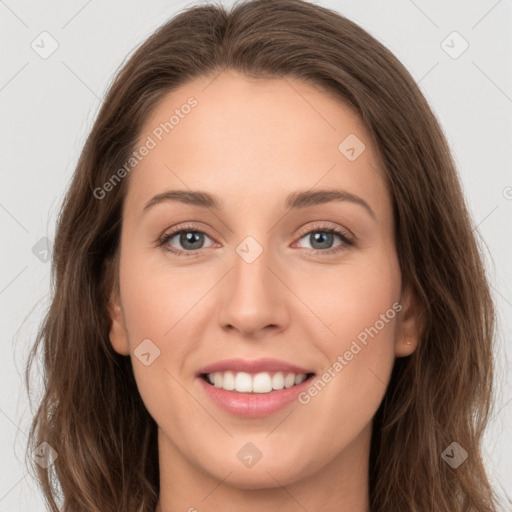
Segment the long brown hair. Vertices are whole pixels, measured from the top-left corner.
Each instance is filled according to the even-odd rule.
[[[403,281],[412,285],[423,308],[421,343],[411,356],[397,359],[385,397],[375,417],[370,454],[370,496],[372,512],[493,511],[499,500],[490,485],[481,456],[481,440],[492,406],[494,311],[480,245],[476,239],[449,147],[437,120],[413,78],[392,53],[359,26],[332,10],[300,0],[255,0],[236,4],[229,10],[220,5],[199,5],[183,11],[163,25],[135,51],[114,79],[84,147],[59,216],[52,263],[52,301],[27,361],[26,384],[29,390],[30,370],[38,349],[42,345],[44,392],[31,426],[27,455],[52,512],[139,512],[154,511],[159,493],[157,426],[140,399],[129,358],[115,353],[109,341],[109,319],[105,311],[116,274],[123,203],[129,176],[114,185],[103,200],[96,193],[131,156],[144,121],[160,99],[175,88],[199,76],[213,77],[227,68],[260,78],[296,77],[321,88],[357,111],[382,159],[393,203],[397,250]],[[45,441],[59,454],[47,470],[32,461],[32,451]],[[442,453],[455,441],[469,454],[467,460],[455,469],[443,460]]]

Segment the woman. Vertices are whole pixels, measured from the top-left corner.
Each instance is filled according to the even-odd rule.
[[[229,12],[215,4],[188,9],[167,22],[138,49],[115,78],[86,143],[60,215],[53,259],[55,296],[30,357],[43,343],[46,389],[31,428],[31,451],[44,444],[52,464],[34,466],[51,510],[80,511],[270,510],[361,511],[492,511],[497,504],[481,458],[481,441],[491,404],[494,310],[481,256],[449,149],[437,120],[409,73],[388,50],[361,28],[331,10],[298,0],[256,0],[238,4]]]

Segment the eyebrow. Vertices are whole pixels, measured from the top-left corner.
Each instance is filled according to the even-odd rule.
[[[376,214],[365,200],[356,195],[340,189],[313,190],[297,191],[292,193],[287,196],[285,203],[286,209],[300,209],[323,204],[335,201],[348,201],[362,206],[373,219],[376,220]],[[185,204],[207,208],[220,211],[223,207],[223,203],[213,195],[204,191],[182,190],[170,190],[156,195],[147,202],[143,209],[143,213],[157,204],[165,202],[180,202]]]

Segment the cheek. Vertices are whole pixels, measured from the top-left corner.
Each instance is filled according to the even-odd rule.
[[[165,258],[154,258],[155,250],[144,252],[135,248],[131,251],[126,243],[125,252],[121,254],[120,271],[121,294],[134,374],[140,395],[148,411],[159,425],[167,425],[168,432],[181,443],[186,443],[177,423],[170,421],[170,403],[174,407],[179,407],[180,415],[193,417],[197,412],[194,407],[194,401],[189,399],[183,388],[180,372],[182,362],[186,360],[187,351],[191,349],[191,343],[182,343],[186,339],[187,313],[198,300],[201,290],[200,286],[186,286],[192,282],[190,268],[170,269],[169,265],[165,266]],[[150,353],[146,359],[147,365],[143,363],[142,353]]]
[[[395,359],[395,339],[398,314],[401,308],[399,301],[401,284],[398,260],[376,255],[374,259],[337,268],[335,272],[322,274],[302,280],[298,294],[303,297],[314,315],[307,315],[309,326],[316,325],[313,331],[318,333],[315,337],[316,346],[324,356],[324,374],[318,376],[321,381],[310,397],[318,406],[315,413],[321,415],[328,411],[330,415],[338,415],[342,419],[345,410],[360,411],[362,423],[371,417],[384,395]],[[314,398],[318,393],[322,398]]]
[[[121,257],[120,270],[121,293],[125,312],[128,331],[134,339],[142,337],[162,340],[178,321],[186,315],[188,310],[199,300],[201,288],[199,276],[187,267],[171,267],[158,249],[150,249],[146,252],[135,249],[131,251],[126,250],[126,255]]]
[[[349,261],[308,276],[295,276],[292,285],[298,296],[302,298],[312,313],[306,317],[317,323],[322,334],[317,339],[327,353],[349,350],[351,341],[358,337],[364,343],[365,336],[369,336],[366,330],[377,324],[380,338],[393,339],[396,320],[396,312],[393,304],[399,302],[401,285],[400,272],[396,259],[380,256],[376,253],[375,257]],[[385,315],[383,321],[381,315]]]

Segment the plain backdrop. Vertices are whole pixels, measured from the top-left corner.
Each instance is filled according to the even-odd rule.
[[[43,500],[23,461],[31,413],[23,379],[27,354],[49,301],[50,256],[56,216],[82,147],[112,77],[121,64],[146,37],[178,11],[200,2],[83,0],[54,1],[0,0],[0,120],[0,164],[1,174],[0,205],[1,263],[0,271],[1,343],[0,374],[0,512],[44,511]],[[486,465],[498,492],[512,494],[512,397],[511,346],[512,282],[511,255],[512,177],[512,0],[433,1],[421,0],[345,0],[315,2],[338,11],[360,25],[394,52],[415,78],[440,121],[453,152],[477,234],[482,237],[499,317],[496,354],[497,388],[495,411],[484,442]]]

